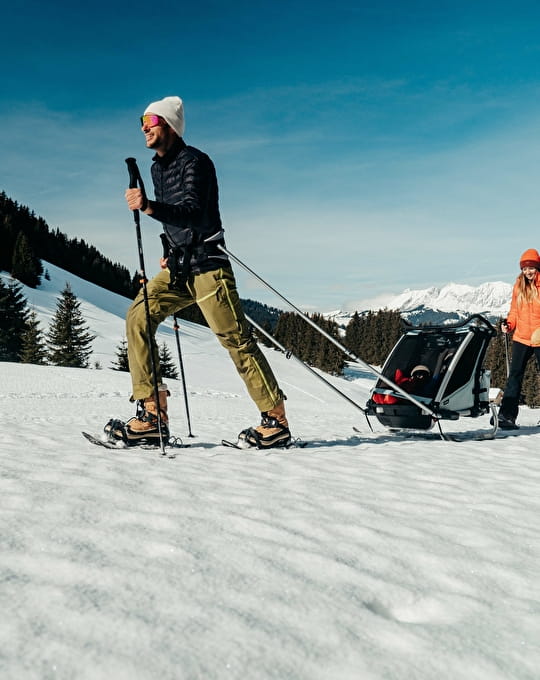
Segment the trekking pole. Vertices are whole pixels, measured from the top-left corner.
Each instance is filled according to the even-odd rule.
[[[370,428],[373,432],[373,429],[366,413],[366,409],[362,407],[318,373],[314,370],[306,363],[296,356],[282,345],[269,333],[259,325],[245,313],[246,320],[260,332],[264,335],[276,346],[284,352],[287,359],[291,357],[299,363],[317,378],[353,406],[363,412]]]
[[[192,433],[188,400],[186,384],[183,361],[180,343],[179,328],[177,316],[175,312],[174,317],[174,328],[178,353],[180,370],[183,389],[184,399],[187,421],[188,427],[189,437],[195,437]]]
[[[223,245],[217,244],[218,248],[227,255],[267,288],[276,295],[295,311],[298,315],[325,337],[349,357],[353,362],[357,363],[376,376],[407,400],[415,405],[423,411],[429,414],[437,421],[441,416],[428,406],[424,404],[408,393],[405,390],[354,354],[328,333],[322,329],[311,319],[306,315],[297,307],[251,269]]]
[[[140,269],[140,282],[142,286],[147,329],[147,339],[150,356],[154,397],[156,403],[157,419],[160,444],[162,455],[166,455],[165,448],[165,443],[163,435],[163,427],[160,403],[155,352],[155,341],[152,333],[147,286],[147,278],[145,272],[144,260],[140,222],[140,214],[138,209],[133,211],[134,220],[136,228],[136,232]],[[144,185],[135,158],[127,158],[125,161],[127,165],[129,174],[129,188],[136,188],[138,184],[144,195],[145,193]]]
[[[508,380],[510,368],[509,359],[509,342],[508,333],[504,333],[505,349],[505,354],[506,376]]]

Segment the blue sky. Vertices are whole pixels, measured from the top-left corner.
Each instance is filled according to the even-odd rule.
[[[136,156],[148,189],[151,152],[145,149],[137,118],[149,102],[175,93],[185,100],[187,142],[208,152],[215,162],[220,183],[221,209],[229,248],[297,305],[312,311],[362,307],[370,300],[411,288],[501,280],[511,282],[518,273],[519,255],[530,246],[540,249],[538,230],[540,171],[540,5],[535,2],[376,2],[239,1],[92,3],[84,7],[58,2],[22,2],[3,10],[1,106],[4,126],[0,151],[0,189],[73,237],[85,238],[110,257],[135,270],[138,264],[133,221],[123,199],[127,178],[125,157]],[[159,223],[142,217],[147,274],[157,269]],[[236,266],[241,295],[281,306],[280,301],[264,291]]]

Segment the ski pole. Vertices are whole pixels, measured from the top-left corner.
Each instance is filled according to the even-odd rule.
[[[505,354],[506,376],[508,380],[510,368],[509,363],[509,342],[508,333],[504,333],[505,349]]]
[[[187,420],[189,437],[195,437],[192,433],[188,400],[186,384],[183,361],[180,342],[179,329],[177,315],[175,312],[174,317],[174,328],[178,353],[182,384],[183,386],[183,390],[185,407]]]
[[[147,329],[147,338],[151,364],[152,378],[157,415],[158,430],[162,455],[166,455],[163,433],[163,427],[159,395],[159,387],[158,383],[155,350],[155,340],[152,332],[149,305],[143,250],[140,222],[140,214],[138,209],[133,211],[135,225],[140,267],[140,282],[142,286]],[[144,185],[135,158],[127,158],[125,161],[127,165],[129,174],[129,188],[136,188],[138,184],[144,195],[145,193]]]
[[[247,321],[270,340],[274,344],[285,353],[286,359],[291,357],[294,359],[317,378],[340,396],[366,415],[366,409],[362,407],[318,373],[307,364],[282,345],[269,333],[259,325],[244,312]],[[366,416],[366,419],[371,430],[373,431],[370,421]]]
[[[407,400],[415,405],[423,411],[428,413],[435,419],[442,417],[436,413],[428,406],[424,404],[408,393],[390,379],[385,376],[345,347],[331,335],[322,329],[311,319],[306,315],[297,307],[251,269],[223,245],[217,244],[218,248],[227,255],[267,288],[276,295],[295,311],[298,315],[347,355],[353,362],[357,363],[376,376]]]

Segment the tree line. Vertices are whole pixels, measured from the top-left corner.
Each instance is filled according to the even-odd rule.
[[[374,366],[381,366],[401,334],[402,319],[398,311],[383,310],[376,312],[368,312],[362,315],[356,312],[344,330],[334,321],[326,318],[320,314],[306,315],[313,323],[355,355]],[[293,312],[282,312],[279,317],[273,334],[276,340],[287,350],[309,365],[336,376],[342,375],[348,359],[347,355],[298,314]],[[271,347],[273,343],[263,334],[257,333],[260,341]],[[265,331],[271,332],[269,325],[261,325]]]
[[[33,288],[38,285],[44,272],[41,260],[51,263],[85,280],[132,299],[139,287],[139,274],[131,275],[126,267],[107,258],[93,246],[88,244],[82,239],[70,238],[58,229],[50,229],[45,220],[26,207],[7,197],[6,192],[0,192],[0,199],[0,269],[9,272],[15,278]]]

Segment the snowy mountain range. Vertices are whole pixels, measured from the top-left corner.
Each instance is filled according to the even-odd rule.
[[[501,317],[505,317],[508,313],[513,285],[500,281],[484,283],[477,287],[464,284],[450,283],[442,287],[431,287],[426,289],[416,290],[407,289],[398,295],[390,297],[381,304],[380,308],[401,311],[403,317],[414,324],[427,323],[449,323],[458,321],[474,314],[482,314],[491,320],[496,320]],[[324,315],[334,320],[341,326],[346,326],[355,312],[335,311]],[[357,310],[361,313],[368,310]]]

